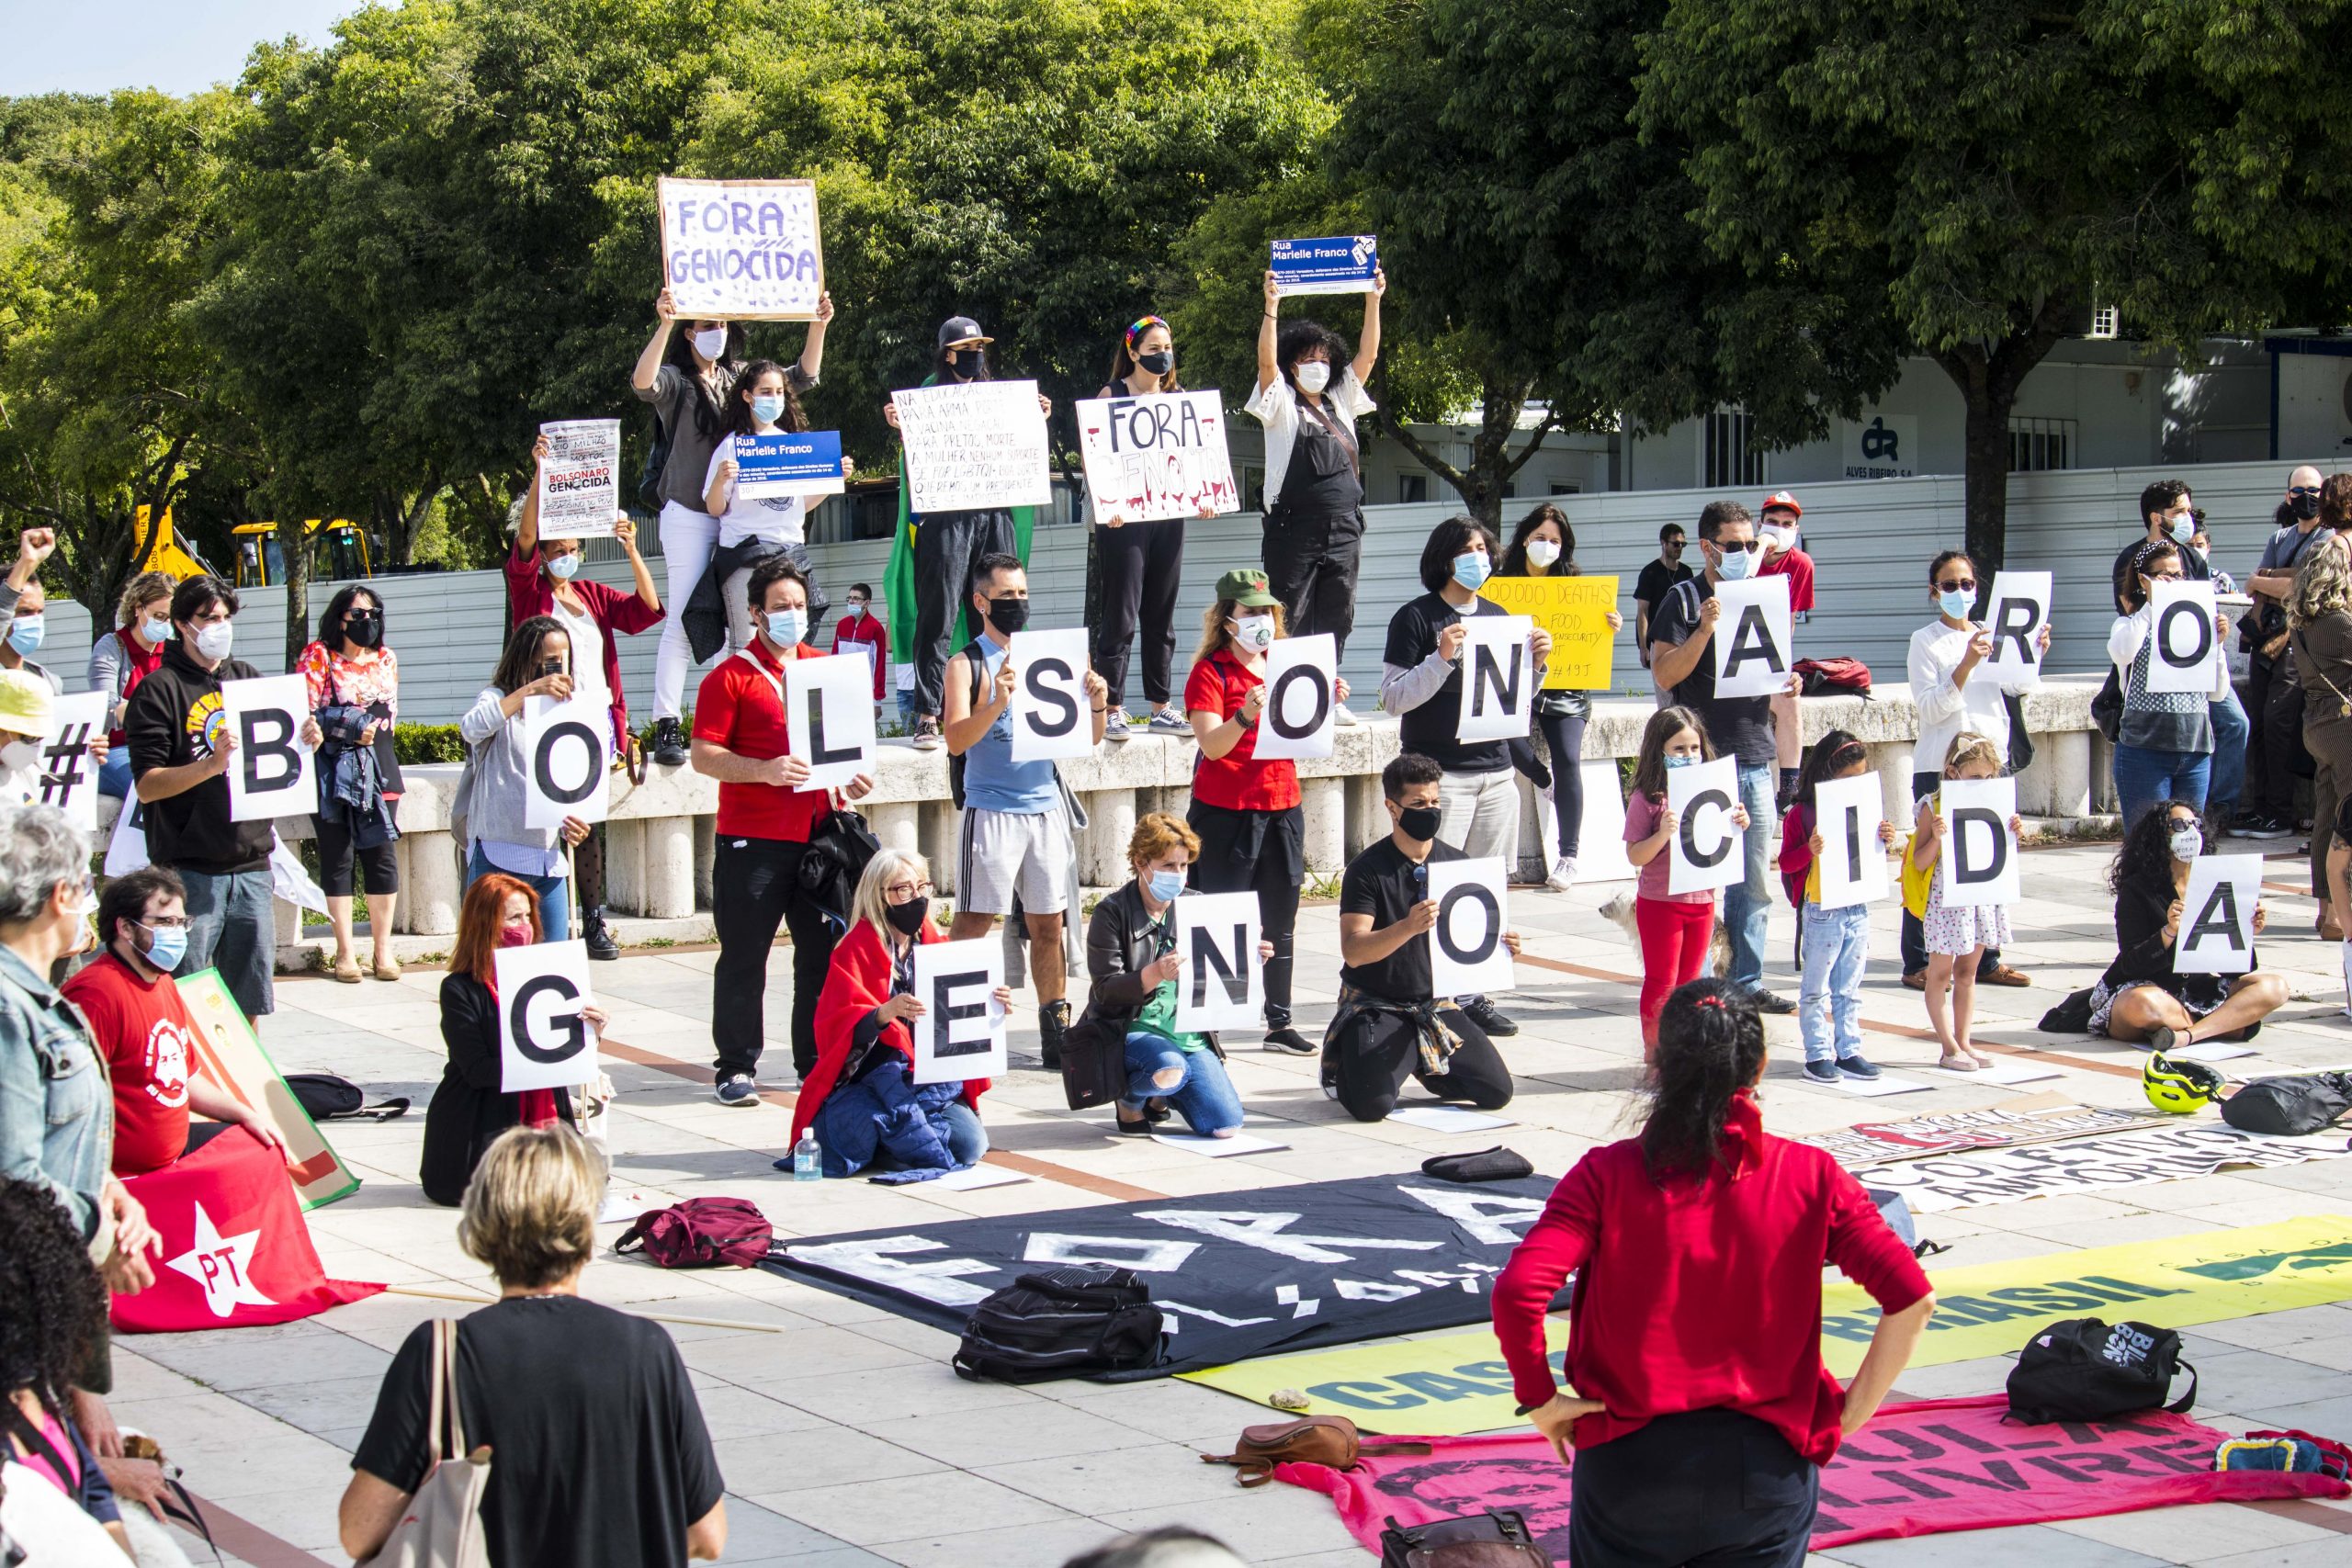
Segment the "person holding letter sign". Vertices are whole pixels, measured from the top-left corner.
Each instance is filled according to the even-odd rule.
[[[2159,584],[2187,581],[2185,547],[2165,542],[2141,545],[2116,589],[2124,611],[2111,627],[2107,648],[2122,686],[2123,705],[2113,755],[2114,777],[2127,834],[2142,814],[2168,798],[2188,801],[2203,809],[2218,739],[2211,712],[2231,690],[2227,665],[2218,648],[2227,622],[2216,612],[2209,627],[2198,624],[2203,616],[2184,609],[2169,609],[2159,623],[2155,602]],[[2153,690],[2152,661],[2160,658],[2172,664],[2210,662],[2210,675],[2199,691]]]
[[[1178,950],[1174,909],[1203,847],[1200,838],[1182,820],[1164,813],[1149,813],[1139,820],[1128,844],[1132,880],[1099,902],[1087,928],[1087,959],[1091,986],[1083,1019],[1125,1043],[1124,1066],[1127,1092],[1115,1100],[1116,1129],[1123,1134],[1148,1135],[1172,1107],[1195,1134],[1230,1138],[1244,1122],[1243,1107],[1225,1067],[1222,1049],[1215,1033],[1185,1032],[1175,1028],[1179,986],[1186,981],[1189,954]],[[1272,950],[1261,940],[1254,956],[1261,964]]]
[[[458,795],[464,818],[469,885],[497,871],[520,879],[540,898],[545,941],[569,939],[566,846],[576,846],[588,837],[590,825],[577,817],[567,817],[559,830],[530,827],[526,809],[533,762],[521,720],[526,705],[537,696],[565,702],[575,693],[571,638],[556,618],[538,615],[523,621],[511,635],[492,682],[459,721],[458,730],[469,751]]]
[[[719,1103],[743,1107],[757,1104],[756,1071],[763,1045],[767,964],[779,921],[791,932],[794,998],[790,1036],[795,1070],[805,1080],[817,1060],[815,1013],[837,936],[826,911],[802,888],[800,872],[812,830],[835,807],[832,790],[806,787],[810,761],[791,754],[791,727],[784,684],[786,662],[822,657],[804,642],[809,629],[806,582],[791,560],[774,555],[752,569],[747,592],[760,627],[752,645],[721,661],[702,682],[695,703],[692,759],[695,771],[719,782],[712,907],[720,952],[713,975],[714,1085]],[[860,772],[840,792],[852,802],[872,792],[874,779]]]
[[[1321,1086],[1359,1122],[1381,1122],[1394,1108],[1408,1077],[1441,1100],[1462,1100],[1488,1111],[1508,1104],[1515,1089],[1510,1073],[1485,1031],[1454,999],[1434,998],[1430,945],[1441,908],[1429,890],[1429,864],[1466,858],[1438,840],[1442,769],[1434,759],[1407,751],[1389,762],[1382,773],[1384,799],[1393,830],[1350,862],[1343,875],[1340,897],[1341,981],[1337,1010],[1326,1032],[1320,1072]],[[1518,932],[1504,931],[1501,943],[1514,957],[1521,952]]]
[[[1770,901],[1769,867],[1775,807],[1778,745],[1770,697],[1718,698],[1712,646],[1718,632],[1730,637],[1736,628],[1723,627],[1717,585],[1756,577],[1762,547],[1753,517],[1739,502],[1717,502],[1703,508],[1697,526],[1706,566],[1701,575],[1675,586],[1661,603],[1651,626],[1651,665],[1654,682],[1668,701],[1696,713],[1711,743],[1736,757],[1740,797],[1747,814],[1744,880],[1725,894],[1724,914],[1732,953],[1730,978],[1756,993],[1759,1011],[1792,1014],[1796,1004],[1761,988],[1768,913]],[[1801,679],[1791,671],[1784,689],[1792,694],[1801,690]]]
[[[752,643],[757,612],[749,607],[746,583],[757,562],[776,555],[792,561],[808,585],[810,626],[813,631],[831,603],[817,586],[806,545],[807,510],[828,492],[746,495],[741,471],[760,438],[803,434],[811,428],[785,367],[766,359],[746,366],[730,403],[724,434],[713,448],[704,500],[718,524],[714,558],[686,600],[673,602],[694,650],[710,647],[718,615],[723,614],[728,650],[740,650]],[[844,475],[854,466],[844,457]]]
[[[426,1110],[419,1181],[428,1201],[447,1207],[458,1205],[482,1156],[503,1133],[516,1125],[537,1127],[561,1122],[578,1130],[571,1090],[562,1087],[510,1093],[502,1091],[501,1005],[495,970],[495,952],[550,941],[542,918],[543,901],[523,879],[494,872],[469,884],[461,905],[458,931],[439,993],[440,1024],[448,1061]],[[578,1009],[581,1019],[601,1033],[607,1021],[603,1010],[591,1003]]]
[[[2114,896],[2118,954],[2090,993],[2089,1032],[2166,1053],[2200,1041],[2251,1039],[2264,1019],[2290,999],[2284,977],[2257,971],[2236,976],[2177,972],[2176,961],[2181,936],[2216,920],[2241,921],[2256,935],[2267,925],[2267,910],[2258,901],[2250,913],[2216,907],[2225,901],[2210,896],[2199,909],[2186,904],[2192,863],[2206,849],[2203,814],[2193,803],[2173,799],[2144,814],[2128,833],[2109,873],[2109,887]]]
[[[1939,811],[1938,794],[1928,794],[1918,800],[1913,840],[1906,859],[1906,885],[1927,878],[1927,895],[1922,921],[1928,954],[1925,990],[1927,1012],[1941,1050],[1939,1066],[1950,1071],[1972,1071],[1993,1065],[1971,1042],[1973,998],[1983,950],[2005,947],[2010,936],[2006,909],[1999,905],[1951,905],[1947,899],[1948,840],[1954,829]],[[1963,732],[1954,738],[1947,752],[1941,776],[1946,781],[1991,780],[2001,776],[2004,760],[1990,739]],[[2014,854],[2022,821],[2013,814],[2002,827],[2007,836],[2002,852]]]
[[[1183,694],[1199,750],[1185,820],[1201,841],[1192,853],[1192,885],[1202,893],[1254,892],[1258,897],[1261,935],[1272,945],[1265,971],[1266,1046],[1303,1055],[1317,1049],[1292,1026],[1293,936],[1306,874],[1302,796],[1295,762],[1286,759],[1261,760],[1254,755],[1269,692],[1263,679],[1270,649],[1284,634],[1283,611],[1261,571],[1228,570],[1216,582],[1216,599],[1204,616],[1203,640]],[[1298,688],[1320,682],[1309,672],[1284,682],[1289,701],[1306,701]],[[1328,701],[1345,702],[1349,684],[1335,677]]]
[[[1548,870],[1546,886],[1565,892],[1575,881],[1583,813],[1582,739],[1592,705],[1587,691],[1544,689],[1536,693],[1534,715],[1549,750],[1551,785],[1538,791],[1555,809],[1558,849]],[[1532,508],[1518,525],[1494,572],[1497,577],[1579,576],[1574,532],[1564,511],[1548,501]],[[1622,628],[1622,615],[1611,608],[1604,617],[1611,634]]]
[[[2177,478],[2153,480],[2140,494],[2138,503],[2144,536],[2122,547],[2110,572],[2118,614],[2129,615],[2135,605],[2128,593],[2140,569],[2135,561],[2150,544],[2169,544],[2176,547],[2183,581],[2212,581],[2213,575],[2209,560],[2190,547],[2198,528],[2198,514],[2188,482]],[[2245,753],[2251,726],[2233,685],[2224,679],[2222,696],[2211,700],[2208,716],[2213,734],[2210,775],[2200,794],[2200,801],[2223,809],[2216,820],[2225,825],[2234,810],[2245,780]],[[2223,637],[2229,626],[2225,617],[2219,622]]]
[[[1670,706],[1653,713],[1645,727],[1627,801],[1623,834],[1628,860],[1638,868],[1634,916],[1645,967],[1639,1006],[1645,1061],[1655,1061],[1659,1017],[1671,990],[1701,976],[1712,943],[1717,894],[1712,888],[1677,893],[1671,890],[1672,843],[1679,827],[1679,814],[1668,804],[1667,772],[1713,759],[1714,753],[1702,719],[1689,707]],[[1726,814],[1731,828],[1744,832],[1750,823],[1746,806],[1735,800]]]
[[[911,1080],[915,1047],[909,1021],[925,1015],[928,1003],[914,992],[914,949],[946,940],[930,919],[933,887],[926,860],[919,854],[885,846],[869,862],[856,885],[850,928],[837,945],[820,998],[817,1022],[819,1055],[797,1099],[789,1138],[795,1145],[812,1126],[820,1143],[822,1173],[842,1179],[866,1168],[943,1171],[976,1164],[989,1145],[978,1111],[979,1099],[990,1086],[985,1077],[916,1086]],[[1011,1007],[1010,988],[998,986],[992,996],[999,1008]]]
[[[1011,704],[1021,672],[1010,658],[1011,638],[1028,625],[1030,603],[1025,572],[1013,556],[984,556],[974,571],[970,610],[984,629],[946,665],[944,732],[951,758],[961,763],[962,807],[958,840],[957,904],[949,936],[960,941],[987,935],[1018,900],[1029,934],[1045,1066],[1056,1068],[1069,1014],[1061,929],[1069,905],[1068,867],[1073,854],[1070,819],[1053,761],[1013,761]],[[1101,676],[1090,670],[1084,679],[1092,742],[1099,745],[1105,732],[1108,691]]]
[[[1792,904],[1797,907],[1802,929],[1802,980],[1798,1014],[1806,1077],[1820,1082],[1837,1083],[1841,1075],[1870,1081],[1881,1076],[1877,1066],[1861,1055],[1860,988],[1867,964],[1871,904],[1859,900],[1830,908],[1823,907],[1823,859],[1832,847],[1818,819],[1824,808],[1820,786],[1826,783],[1866,779],[1872,776],[1866,747],[1848,732],[1832,729],[1807,752],[1782,828],[1782,848],[1779,863]],[[1876,833],[1866,840],[1839,829],[1839,852],[1849,858],[1842,871],[1870,858],[1883,871],[1885,854],[1897,834],[1873,804],[1870,815],[1879,818]],[[1860,816],[1856,807],[1847,807],[1849,820]]]
[[[221,704],[222,682],[260,678],[254,666],[230,657],[238,600],[232,587],[201,575],[180,583],[170,604],[175,635],[159,668],[132,694],[125,721],[137,798],[144,804],[150,863],[178,872],[187,889],[188,947],[176,973],[192,974],[214,967],[248,1020],[273,1011],[274,915],[269,862],[274,830],[269,820],[232,821],[228,771],[242,762]],[[305,716],[298,732],[300,745],[315,746],[321,737],[316,722]]]
[[[337,943],[330,973],[340,982],[357,984],[362,977],[353,939],[355,874],[368,901],[372,941],[372,972],[379,980],[397,980],[401,971],[391,951],[399,884],[394,817],[402,782],[391,740],[398,707],[397,656],[386,644],[384,605],[375,592],[356,583],[339,589],[321,615],[318,639],[304,648],[295,663],[304,678],[312,713],[326,736],[318,758],[319,804],[313,819],[321,883]]]
[[[1430,532],[1420,555],[1419,578],[1428,592],[1400,607],[1390,621],[1383,659],[1381,708],[1400,717],[1401,750],[1434,759],[1443,769],[1439,840],[1467,859],[1500,857],[1508,867],[1518,862],[1520,794],[1506,739],[1462,740],[1465,704],[1526,708],[1541,682],[1551,646],[1550,634],[1538,626],[1526,637],[1526,662],[1515,671],[1498,668],[1492,654],[1467,657],[1468,616],[1498,616],[1507,613],[1476,592],[1490,574],[1499,545],[1481,522],[1466,515],[1443,520]],[[1464,998],[1462,1009],[1488,1037],[1516,1034],[1516,1026],[1482,997]],[[1516,704],[1507,694],[1517,683]]]

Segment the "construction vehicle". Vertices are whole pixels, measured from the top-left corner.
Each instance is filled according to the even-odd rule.
[[[151,508],[143,504],[135,508],[134,529],[133,572],[162,571],[177,581],[198,575],[211,575],[211,568],[202,558],[181,546],[175,536],[170,508],[164,509],[159,522],[151,517]]]
[[[311,519],[303,525],[314,553],[311,580],[322,581],[364,580],[373,576],[369,548],[364,530],[347,519]],[[285,563],[275,521],[238,525],[232,529],[237,549],[235,585],[242,588],[272,585],[285,581]]]

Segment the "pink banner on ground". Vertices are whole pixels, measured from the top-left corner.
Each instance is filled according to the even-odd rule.
[[[2156,1412],[2111,1422],[2032,1426],[2002,1422],[2007,1400],[1999,1395],[1889,1405],[1841,1450],[1823,1473],[1812,1549],[1822,1551],[1863,1540],[2044,1522],[2198,1503],[2346,1496],[2352,1486],[2322,1475],[2213,1471],[2213,1450],[2230,1435],[2180,1416]],[[1345,1472],[1317,1465],[1285,1464],[1274,1471],[1278,1480],[1331,1495],[1350,1531],[1374,1552],[1386,1518],[1409,1526],[1491,1508],[1520,1511],[1555,1562],[1567,1562],[1570,1475],[1532,1428],[1521,1435],[1430,1438],[1430,1455],[1369,1459]]]
[[[172,1164],[124,1182],[163,1239],[160,1253],[152,1257],[156,1282],[136,1294],[113,1296],[110,1316],[119,1332],[174,1332],[283,1323],[375,1294],[383,1285],[328,1280],[313,1247],[287,1167],[276,1152],[243,1128],[232,1127]]]

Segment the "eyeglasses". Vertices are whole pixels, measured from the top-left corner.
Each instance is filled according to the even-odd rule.
[[[345,612],[344,618],[345,623],[367,621],[372,621],[380,617],[381,611],[370,609],[353,608]]]
[[[1973,592],[1978,585],[1972,580],[1953,581],[1937,583],[1939,592]]]
[[[1744,541],[1713,541],[1720,550],[1750,553],[1759,548],[1760,541],[1751,539]]]
[[[148,930],[187,929],[190,923],[187,916],[175,917],[160,917],[153,919],[134,919],[132,923]]]
[[[1678,552],[1685,547],[1685,541],[1681,540],[1663,541],[1660,548],[1665,551]]]
[[[917,883],[899,883],[888,886],[884,890],[890,902],[903,904],[914,898],[930,895],[933,890],[933,884],[927,880]]]

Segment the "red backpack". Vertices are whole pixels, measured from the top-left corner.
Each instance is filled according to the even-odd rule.
[[[1868,666],[1860,660],[1845,657],[1825,660],[1801,660],[1794,664],[1792,671],[1802,678],[1802,693],[1806,695],[1858,694],[1866,699],[1871,695],[1871,675]]]
[[[729,1263],[752,1268],[766,1258],[773,1239],[773,1227],[759,1209],[749,1201],[734,1198],[694,1198],[673,1207],[642,1213],[614,1244],[616,1254],[642,1249],[649,1260],[662,1268],[712,1267]]]

